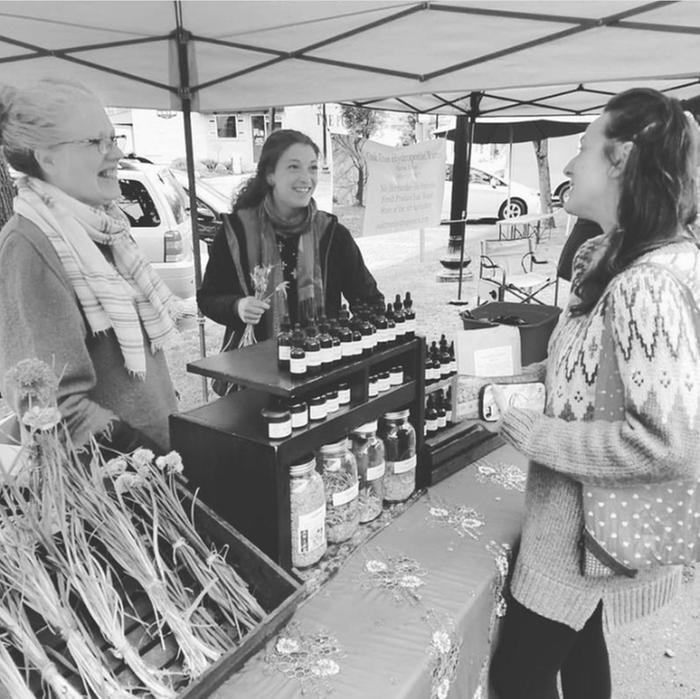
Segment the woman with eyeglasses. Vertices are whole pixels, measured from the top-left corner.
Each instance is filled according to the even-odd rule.
[[[168,415],[176,411],[176,400],[163,349],[176,330],[169,314],[174,302],[170,292],[139,251],[131,235],[128,220],[115,203],[121,193],[116,169],[122,156],[113,127],[97,97],[80,84],[48,79],[22,89],[0,86],[0,144],[9,165],[19,172],[13,215],[0,232],[0,382],[9,368],[24,358],[44,360],[59,375],[58,407],[76,445],[84,445],[92,435],[106,448],[125,452],[140,445],[162,452],[169,447]],[[9,387],[1,386],[7,399]]]

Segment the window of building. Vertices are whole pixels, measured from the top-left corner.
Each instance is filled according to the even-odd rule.
[[[217,137],[220,138],[237,138],[237,130],[236,115],[216,115]]]

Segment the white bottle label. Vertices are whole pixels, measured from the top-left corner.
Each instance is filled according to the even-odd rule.
[[[409,471],[415,469],[417,461],[415,455],[404,460],[391,462],[388,460],[387,465],[391,472],[397,474]]]
[[[360,339],[361,340],[356,340],[352,342],[353,348],[353,356],[358,356],[362,354],[362,350],[363,346],[362,344],[362,340]]]
[[[387,337],[388,337],[390,342],[391,342],[395,341],[397,336],[396,327],[392,328],[391,327],[387,328]]]
[[[451,422],[452,420],[452,411],[451,409],[447,409],[446,412],[446,422]]]
[[[359,486],[357,482],[345,490],[332,494],[332,504],[336,507],[343,505],[350,502],[358,496]]]
[[[333,346],[326,348],[321,348],[320,352],[321,356],[321,364],[328,364],[332,363],[333,359]]]
[[[278,359],[282,361],[286,361],[290,360],[291,345],[278,345]]]
[[[368,388],[368,396],[371,397],[377,396],[379,391],[378,381],[373,382],[369,383]]]
[[[342,347],[341,343],[332,347],[332,355],[334,359],[334,361],[339,361],[341,360],[343,355]]]
[[[438,419],[436,418],[434,419],[426,420],[426,423],[428,432],[432,432],[437,430],[438,428]]]
[[[340,346],[341,352],[341,357],[349,357],[353,355],[354,351],[354,346],[351,340],[346,342],[342,342]]]
[[[349,404],[351,397],[351,393],[349,388],[347,389],[342,389],[338,391],[339,401],[341,405]]]
[[[306,357],[300,358],[290,358],[290,373],[295,374],[305,374],[307,366],[306,363]]]
[[[438,430],[439,429],[446,427],[447,421],[446,413],[444,416],[438,416],[437,423]]]
[[[362,335],[361,344],[362,348],[365,349],[371,349],[373,345],[372,339],[372,335]]]
[[[291,435],[292,425],[291,416],[289,419],[282,422],[268,422],[268,437],[271,439],[281,439]]]
[[[379,387],[378,385],[378,387],[380,392],[388,390],[390,387],[390,378],[388,377],[383,377],[378,380]]]
[[[368,467],[366,471],[366,481],[369,482],[383,477],[385,473],[385,462],[382,462],[372,467]]]
[[[307,351],[306,355],[307,365],[309,367],[317,367],[321,365],[321,354],[320,350],[316,351]]]
[[[296,544],[296,552],[302,554],[323,546],[326,538],[325,527],[326,506],[324,502],[320,507],[313,511],[299,516],[298,538]]]

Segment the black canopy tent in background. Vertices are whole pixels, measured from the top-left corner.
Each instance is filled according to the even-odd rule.
[[[108,106],[182,110],[191,207],[196,210],[196,188],[190,115],[194,111],[267,109],[271,106],[354,101],[376,108],[462,115],[472,119],[491,114],[529,118],[597,113],[610,95],[633,85],[645,84],[681,98],[695,97],[700,89],[700,3],[616,0],[595,2],[482,1],[426,2],[315,0],[225,0],[143,0],[139,2],[67,0],[30,2],[0,0],[0,62],[3,82],[21,85],[31,79],[51,77],[78,80],[95,90]],[[192,217],[196,282],[201,278],[196,217]],[[201,352],[205,354],[204,335],[200,332]]]
[[[462,289],[464,266],[464,252],[466,241],[466,215],[468,198],[470,162],[473,144],[506,143],[510,144],[508,183],[508,196],[510,200],[510,186],[512,179],[512,144],[580,133],[586,129],[590,119],[578,118],[567,121],[551,119],[516,120],[495,118],[478,120],[478,100],[472,100],[477,105],[470,113],[469,117],[462,115],[457,117],[456,127],[435,134],[455,141],[453,173],[460,173],[459,182],[453,174],[453,183],[450,216],[450,252],[459,251],[459,267],[457,303],[462,303]]]

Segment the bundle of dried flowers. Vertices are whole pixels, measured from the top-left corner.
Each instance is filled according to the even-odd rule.
[[[150,518],[156,513],[160,514],[160,532],[165,542],[172,550],[173,562],[177,561],[183,565],[191,576],[217,605],[226,619],[237,631],[240,638],[264,618],[265,612],[234,568],[227,563],[224,555],[206,544],[194,526],[193,519],[187,515],[178,496],[174,479],[183,469],[181,457],[175,452],[155,458],[149,450],[142,449],[135,452],[130,460],[138,472],[139,478],[129,480],[132,486],[127,489],[121,479],[125,471],[116,477],[115,489],[119,497],[137,506],[141,518]],[[114,474],[116,468],[127,466],[127,460],[122,459],[120,464],[107,464],[107,470]]]
[[[8,591],[4,596],[3,601],[0,605],[0,624],[7,632],[9,641],[22,653],[26,661],[32,665],[40,672],[42,683],[52,689],[56,696],[68,699],[82,699],[82,695],[71,686],[48,656],[43,646],[36,636],[19,596],[15,591]]]
[[[256,265],[250,274],[254,292],[254,298],[268,302],[276,293],[280,292],[286,295],[287,283],[284,281],[277,285],[273,291],[269,294],[267,292],[269,281],[269,275],[274,266],[270,265]],[[240,348],[254,344],[257,342],[254,331],[254,325],[247,323],[238,346]]]

